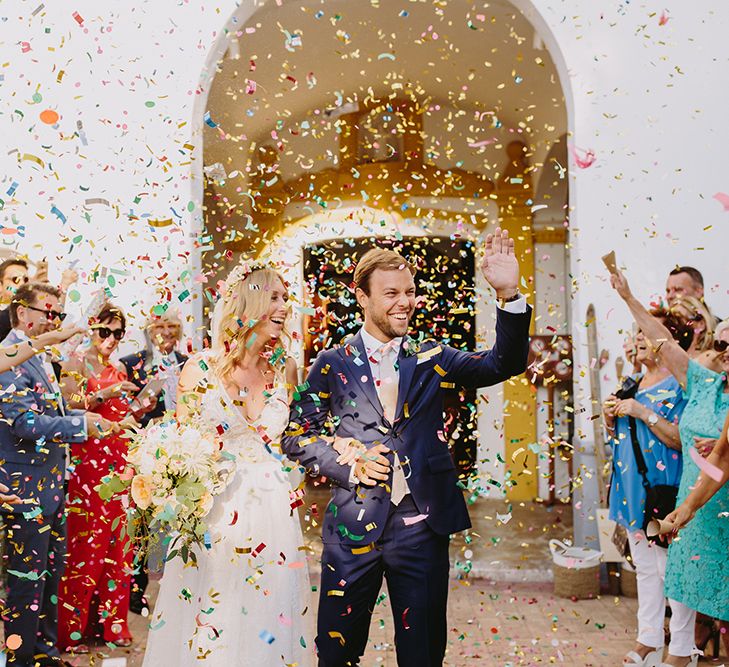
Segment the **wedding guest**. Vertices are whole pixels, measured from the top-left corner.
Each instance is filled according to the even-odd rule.
[[[165,379],[165,388],[157,395],[157,407],[142,419],[142,426],[146,426],[150,420],[161,417],[166,411],[174,411],[176,406],[176,389],[181,370],[188,357],[176,349],[182,336],[182,323],[176,314],[167,312],[159,316],[153,315],[149,318],[145,326],[146,348],[130,355],[121,358],[130,379],[141,390],[150,379],[159,377]]]
[[[722,352],[714,352],[713,366],[722,368],[722,374],[700,364],[675,342],[666,327],[648,312],[633,295],[623,274],[619,273],[611,276],[612,285],[627,304],[636,322],[646,336],[654,343],[661,362],[676,379],[684,390],[687,403],[679,424],[683,453],[683,466],[677,502],[681,504],[697,481],[699,469],[692,457],[700,456],[694,448],[696,440],[702,438],[716,438],[720,435],[729,406],[729,393],[726,374],[729,370],[729,356]],[[726,621],[729,617],[729,577],[717,573],[725,572],[729,539],[729,522],[721,518],[722,513],[729,511],[729,489],[725,486],[702,508],[669,547],[665,583],[666,595],[703,614]],[[670,654],[667,664],[677,667],[696,664],[696,655],[677,656]]]
[[[0,341],[4,340],[11,329],[10,315],[8,306],[19,287],[29,282],[29,264],[27,260],[20,256],[8,258],[0,263]],[[61,293],[60,304],[64,306],[66,289],[78,279],[76,271],[72,269],[67,269],[63,272],[60,287]],[[47,265],[45,261],[36,262],[34,282],[47,282]]]
[[[131,583],[132,555],[125,531],[125,511],[120,499],[103,501],[95,490],[105,476],[124,467],[128,440],[117,431],[102,439],[93,438],[71,445],[72,473],[69,480],[67,505],[68,557],[59,592],[59,627],[58,646],[62,650],[84,653],[89,652],[87,642],[99,634],[105,642],[127,647],[133,642],[127,621]],[[70,405],[84,407],[112,422],[131,424],[129,417],[140,417],[155,406],[136,406],[129,403],[137,390],[137,386],[128,380],[123,365],[111,359],[125,333],[127,319],[122,311],[111,304],[104,304],[91,326],[91,345],[82,356],[73,357],[64,365],[62,387],[65,398]]]
[[[9,306],[18,288],[29,281],[28,270],[28,262],[24,259],[20,257],[11,257],[0,262],[0,309],[0,341],[6,338],[12,327],[10,320],[10,315]]]
[[[163,378],[165,387],[157,396],[156,407],[141,418],[140,423],[144,428],[152,420],[162,417],[166,411],[175,411],[177,384],[181,370],[188,357],[176,350],[182,335],[182,323],[176,314],[169,312],[159,315],[151,315],[145,327],[146,348],[121,359],[127,371],[127,375],[141,391],[151,378]],[[129,610],[140,615],[149,606],[144,596],[148,583],[147,560],[137,565],[133,579],[133,586]]]
[[[702,508],[729,479],[729,411],[722,433],[707,459],[709,463],[719,469],[721,476],[715,477],[710,476],[702,471],[693,489],[681,505],[666,518],[673,524],[676,531],[686,525],[694,516],[697,511]],[[715,334],[714,349],[722,354],[724,358],[729,357],[729,321],[725,321],[718,326]],[[726,641],[729,642],[729,631],[725,636]]]
[[[637,361],[646,371],[629,377],[620,391],[608,397],[603,406],[606,427],[613,447],[613,471],[609,496],[610,518],[626,529],[637,577],[638,597],[638,634],[635,648],[627,654],[623,664],[633,667],[651,667],[661,662],[663,656],[665,603],[664,582],[667,555],[666,548],[646,539],[645,527],[650,519],[646,506],[646,485],[678,487],[682,469],[681,446],[678,423],[686,402],[678,382],[660,363],[652,342],[639,330],[635,337]],[[677,656],[690,655],[694,647],[694,629],[696,612],[676,600],[669,600],[672,612],[670,624],[671,634],[669,653]],[[654,309],[650,313],[664,324],[684,350],[689,348],[692,338],[692,330],[686,323],[663,309]]]
[[[703,301],[704,296],[704,281],[702,273],[694,267],[688,266],[676,266],[669,274],[666,284],[666,300],[669,306],[673,306],[676,299],[685,296],[691,296]]]
[[[100,415],[66,408],[48,358],[42,351],[0,375],[0,388],[3,392],[0,425],[0,482],[2,493],[19,500],[0,505],[0,513],[6,534],[5,562],[8,574],[3,616],[6,645],[11,643],[14,648],[7,650],[7,664],[20,666],[61,664],[57,645],[57,595],[65,551],[64,480],[66,443],[81,442],[111,429],[112,425]],[[3,345],[23,345],[32,337],[54,330],[64,317],[60,304],[60,290],[49,285],[31,282],[20,286],[11,301],[9,308],[13,329]]]

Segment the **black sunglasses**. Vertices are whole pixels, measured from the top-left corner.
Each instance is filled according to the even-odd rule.
[[[729,346],[729,342],[724,340],[715,340],[713,343],[713,349],[718,352],[725,352]]]
[[[26,306],[26,308],[37,312],[44,313],[49,321],[57,320],[63,321],[66,317],[66,313],[61,311],[57,311],[50,309],[43,309],[31,306]]]
[[[125,329],[119,329],[113,330],[107,327],[101,326],[91,328],[98,334],[101,339],[105,339],[112,335],[118,342],[124,337],[125,333]]]

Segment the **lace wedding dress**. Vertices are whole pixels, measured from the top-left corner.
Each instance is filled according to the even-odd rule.
[[[288,422],[289,409],[286,388],[282,379],[272,390],[256,422],[248,422],[218,381],[211,377],[201,403],[201,415],[215,428],[222,426],[225,447],[237,456],[237,470],[225,491],[216,497],[208,519],[210,548],[197,551],[197,564],[184,564],[178,556],[166,564],[156,605],[151,617],[144,667],[225,667],[294,665],[308,667],[314,663],[314,610],[309,607],[310,589],[306,559],[298,513],[291,509],[291,485],[282,463],[276,457],[276,444]]]

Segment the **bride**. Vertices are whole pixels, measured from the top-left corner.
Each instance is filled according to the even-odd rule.
[[[291,488],[277,444],[289,420],[289,395],[297,383],[295,363],[284,354],[287,341],[288,292],[281,276],[273,268],[252,268],[242,264],[232,271],[214,316],[213,349],[188,361],[179,379],[177,417],[181,421],[200,415],[222,434],[224,446],[238,457],[236,471],[226,490],[216,497],[208,518],[209,548],[197,553],[197,565],[174,558],[166,564],[156,605],[152,615],[144,667],[168,665],[196,667],[200,665],[219,667],[293,665],[307,667],[314,663],[313,616],[305,550],[297,511],[292,508]]]

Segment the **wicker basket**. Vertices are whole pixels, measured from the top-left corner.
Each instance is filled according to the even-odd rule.
[[[620,580],[620,586],[621,594],[626,597],[634,598],[638,598],[637,589],[637,581],[636,572],[630,566],[623,564],[621,565]]]
[[[556,596],[573,599],[585,599],[597,597],[600,592],[600,566],[597,565],[585,568],[567,568],[553,563],[554,583],[554,592]]]

